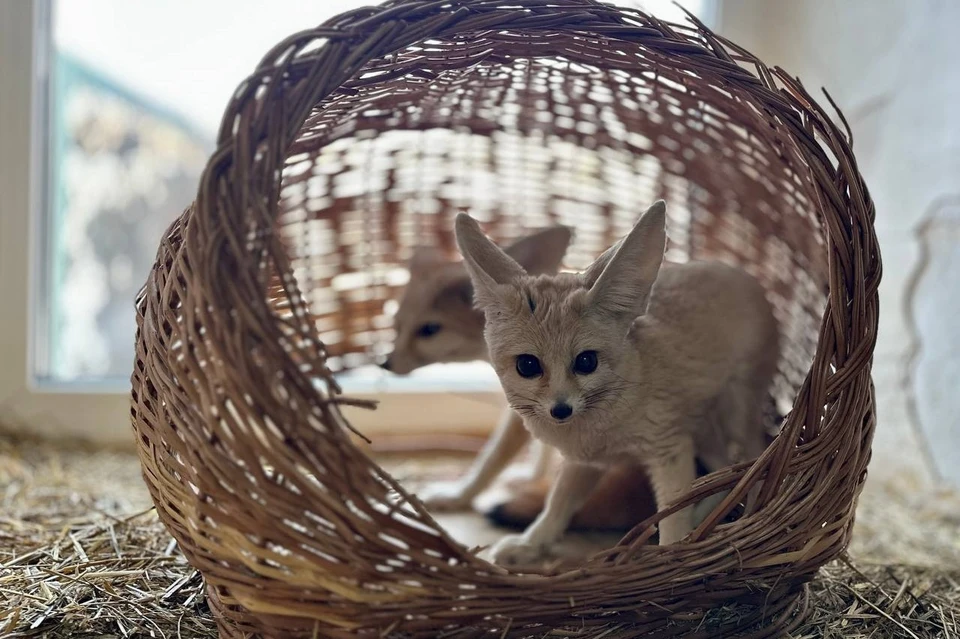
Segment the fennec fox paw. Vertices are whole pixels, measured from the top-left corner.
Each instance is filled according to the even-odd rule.
[[[472,497],[462,484],[458,482],[444,482],[429,485],[418,495],[423,504],[429,509],[442,512],[448,512],[468,510],[472,507]]]
[[[491,558],[494,563],[501,566],[522,565],[528,565],[536,563],[546,556],[546,550],[543,545],[529,540],[522,535],[510,535],[501,539],[491,550]]]

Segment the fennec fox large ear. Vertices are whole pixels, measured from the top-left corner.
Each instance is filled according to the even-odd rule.
[[[541,274],[554,273],[558,270],[571,241],[573,234],[571,228],[559,225],[535,231],[503,249],[506,254],[512,258],[529,274]],[[430,273],[439,266],[451,263],[439,248],[431,246],[423,246],[415,248],[408,264],[408,269],[413,273]]]
[[[569,245],[573,235],[570,228],[563,226],[556,226],[538,231],[520,239],[504,249],[505,253],[518,263],[530,275],[544,274],[553,274],[558,270]]]
[[[562,225],[539,230],[517,240],[511,245],[505,248],[504,252],[515,261],[529,274],[552,274],[557,272],[573,236],[572,230]],[[453,305],[464,304],[468,307],[473,307],[473,285],[468,274],[464,272],[462,277],[455,277],[446,282],[434,301],[435,306],[441,308],[449,308]],[[412,276],[425,275],[453,265],[440,249],[435,247],[426,246],[415,249],[409,262],[408,267]]]
[[[565,255],[573,236],[572,230],[564,226],[556,226],[537,231],[516,241],[511,245],[503,249],[504,253],[518,263],[527,274],[556,274]],[[460,300],[472,307],[474,294],[473,285],[468,274],[461,279],[457,278],[438,297],[438,303],[448,303],[454,299]]]
[[[643,214],[628,235],[601,255],[584,273],[584,279],[589,291],[589,305],[607,314],[631,320],[645,313],[650,292],[655,281],[662,263],[666,244],[665,221],[666,204],[660,199]]]
[[[475,288],[475,302],[481,308],[485,308],[497,302],[501,297],[499,289],[517,280],[526,274],[525,269],[491,241],[482,231],[477,221],[465,213],[459,213],[455,222],[455,233],[458,246],[464,258],[464,263]]]

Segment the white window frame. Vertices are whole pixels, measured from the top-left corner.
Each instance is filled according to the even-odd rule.
[[[48,235],[42,225],[46,218],[47,106],[51,0],[0,1],[0,306],[0,428],[25,431],[32,435],[63,439],[84,439],[100,445],[128,448],[134,444],[129,419],[129,387],[112,383],[58,383],[36,377],[38,336],[45,313],[39,311],[44,300],[41,261]],[[385,435],[488,434],[503,408],[502,394],[489,382],[466,381],[456,392],[438,387],[436,377],[426,383],[388,383],[386,392],[377,392],[380,383],[347,384],[350,396],[380,401],[378,410],[346,409],[351,425],[369,436]],[[716,25],[719,0],[706,0],[706,23]]]
[[[42,319],[42,265],[46,195],[47,128],[46,93],[48,84],[49,0],[18,1],[0,2],[0,195],[0,370],[0,427],[49,438],[87,440],[100,445],[128,448],[134,444],[129,419],[129,387],[112,383],[58,383],[37,377],[37,339]],[[503,405],[502,396],[488,383],[472,383],[452,394],[432,385],[403,384],[405,390],[376,392],[379,383],[347,383],[346,390],[353,397],[379,400],[379,408],[374,411],[350,408],[344,411],[353,426],[370,437],[436,434],[487,434],[494,426]]]

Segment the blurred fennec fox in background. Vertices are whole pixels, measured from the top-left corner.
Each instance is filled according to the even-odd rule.
[[[439,249],[420,248],[409,262],[410,279],[400,299],[394,322],[396,336],[392,351],[381,367],[402,376],[428,364],[488,360],[488,349],[483,335],[484,313],[473,306],[473,286],[462,262],[447,259]],[[420,495],[427,506],[438,510],[457,510],[470,508],[475,497],[488,488],[531,438],[515,411],[507,409],[494,433],[463,478],[457,481],[430,486]],[[626,530],[655,512],[653,497],[642,469],[635,466],[615,468],[603,478],[593,496],[573,518],[570,529],[605,530]],[[549,485],[547,470],[555,463],[556,451],[538,441],[540,447],[535,456],[530,481],[505,502],[495,506],[487,515],[495,524],[524,527],[542,510]],[[572,238],[571,230],[565,227],[553,227],[527,235],[504,250],[530,274],[556,274]]]
[[[485,313],[485,334],[490,356],[508,400],[533,435],[559,450],[564,459],[543,511],[523,534],[506,537],[492,549],[494,561],[504,564],[534,562],[546,554],[567,528],[572,516],[585,504],[606,469],[613,464],[640,464],[647,471],[659,508],[667,505],[688,490],[695,479],[697,456],[710,471],[759,456],[767,446],[762,415],[779,357],[779,331],[762,286],[744,271],[718,263],[663,264],[666,239],[664,201],[658,201],[641,217],[630,233],[580,274],[532,275],[485,236],[474,219],[461,213],[456,220],[456,238],[474,287],[475,304]],[[661,544],[677,543],[693,529],[694,515],[690,506],[661,520],[659,534]]]

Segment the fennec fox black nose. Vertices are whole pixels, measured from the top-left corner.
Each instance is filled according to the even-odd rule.
[[[552,407],[550,412],[551,416],[560,421],[567,419],[573,414],[573,408],[568,404],[564,402],[558,402]]]
[[[380,365],[381,368],[387,371],[391,371],[392,367],[392,366],[390,358],[385,359]]]

